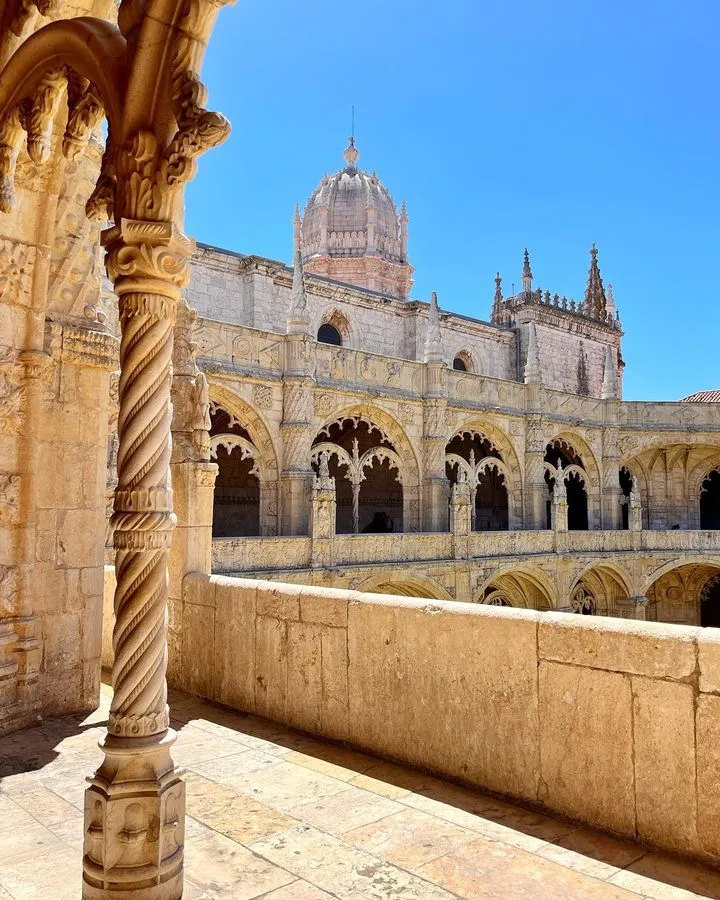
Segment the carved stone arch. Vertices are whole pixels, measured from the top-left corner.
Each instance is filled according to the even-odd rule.
[[[314,329],[314,334],[316,334],[321,326],[325,324],[333,326],[340,335],[343,347],[352,348],[357,347],[356,338],[352,322],[348,315],[343,311],[337,307],[331,307],[320,314],[317,318]]]
[[[582,569],[571,584],[568,597],[568,606],[575,612],[588,612],[579,607],[577,593],[580,588],[592,599],[592,615],[619,615],[619,606],[629,603],[630,598],[636,595],[631,578],[621,566],[611,563],[590,563]]]
[[[572,449],[582,459],[582,467],[587,474],[588,478],[586,483],[588,491],[599,491],[601,483],[600,468],[595,453],[588,442],[580,434],[570,431],[563,431],[554,435],[546,444],[555,445],[564,445]]]
[[[318,430],[318,434],[335,422],[345,419],[358,418],[376,427],[392,446],[402,464],[403,512],[403,525],[406,532],[415,532],[420,530],[420,468],[416,451],[411,440],[403,426],[392,415],[382,408],[365,404],[356,404],[339,408],[327,416]]]
[[[654,569],[647,569],[642,579],[642,589],[639,594],[647,596],[651,587],[665,575],[675,570],[688,566],[703,566],[714,569],[720,569],[720,557],[701,553],[688,553],[670,560]]]
[[[460,368],[459,370],[472,374],[477,374],[478,370],[474,355],[468,350],[463,348],[457,351],[453,354],[453,369],[457,368],[454,361],[458,360],[464,368]]]
[[[456,436],[467,434],[473,434],[489,441],[493,448],[500,456],[500,463],[497,467],[499,473],[503,476],[507,496],[508,530],[516,530],[523,527],[523,479],[522,470],[516,450],[510,437],[500,428],[484,419],[474,416],[468,418],[448,435],[446,441],[446,449]],[[487,458],[492,463],[493,457]],[[485,462],[477,459],[476,463]]]
[[[273,536],[279,534],[279,469],[276,448],[269,428],[263,418],[253,406],[229,388],[211,381],[209,385],[210,401],[232,415],[247,433],[256,452],[255,459],[260,487],[260,532],[266,536]]]
[[[507,595],[508,600],[514,607],[548,610],[559,608],[556,586],[546,573],[539,568],[510,564],[499,569],[486,578],[477,591],[476,602],[482,603],[495,590]]]
[[[400,575],[396,576],[391,573],[383,574],[382,573],[371,577],[359,585],[357,590],[365,593],[392,594],[402,596],[433,599],[444,601],[453,601],[454,599],[440,583],[428,576],[415,573],[411,576]]]
[[[706,458],[696,463],[688,474],[688,498],[699,498],[704,488],[704,483],[714,471],[720,472],[720,451],[718,451],[718,456],[714,459],[710,459]]]

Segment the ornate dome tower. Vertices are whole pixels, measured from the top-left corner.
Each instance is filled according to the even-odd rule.
[[[391,195],[374,172],[370,174],[358,168],[356,164],[360,156],[352,136],[344,153],[346,167],[331,176],[326,174],[308,201],[302,217],[297,209],[295,216],[295,245],[301,251],[305,271],[402,299],[408,298],[412,280],[412,269],[407,260],[407,232],[408,218],[404,202],[399,216]]]

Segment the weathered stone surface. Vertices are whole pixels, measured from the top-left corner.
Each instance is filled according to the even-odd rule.
[[[697,806],[695,778],[694,691],[690,684],[678,684],[640,677],[632,677],[633,710],[634,766],[636,801],[637,833],[640,838],[655,843],[665,843],[672,837],[679,852],[697,851]]]
[[[500,616],[488,608],[426,603],[389,597],[350,604],[348,622],[349,686],[350,707],[349,712],[350,740],[380,752],[435,769],[521,797],[536,798],[538,773],[536,628],[537,614],[516,612]],[[427,653],[430,634],[432,651]]]
[[[697,830],[702,849],[716,858],[720,857],[720,697],[708,695],[700,695],[697,701],[696,714],[697,770]]]
[[[538,634],[539,658],[577,665],[656,677],[687,678],[694,672],[696,663],[696,643],[699,629],[673,627],[656,623],[631,622],[611,619],[551,614],[541,619]]]
[[[635,833],[635,809],[633,761],[632,701],[629,677],[617,673],[560,664],[542,660],[539,671],[540,775],[539,799],[552,809],[617,832],[631,835]]]

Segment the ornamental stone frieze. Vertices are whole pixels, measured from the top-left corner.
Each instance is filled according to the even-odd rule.
[[[114,371],[119,366],[119,343],[117,338],[105,331],[73,324],[46,321],[46,347],[54,361]]]

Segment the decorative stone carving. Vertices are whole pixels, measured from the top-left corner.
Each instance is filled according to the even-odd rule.
[[[254,385],[253,390],[253,401],[258,408],[267,409],[272,408],[273,396],[272,388],[267,385]]]
[[[0,473],[0,525],[6,526],[19,524],[20,516],[19,512],[20,506],[20,476],[15,474],[8,474]]]
[[[8,239],[0,239],[0,300],[13,304],[29,305],[31,297],[31,274],[35,264],[36,252],[35,248],[21,242],[14,242]]]
[[[0,620],[11,617],[17,614],[17,607],[19,588],[19,576],[18,569],[12,566],[0,565]]]

